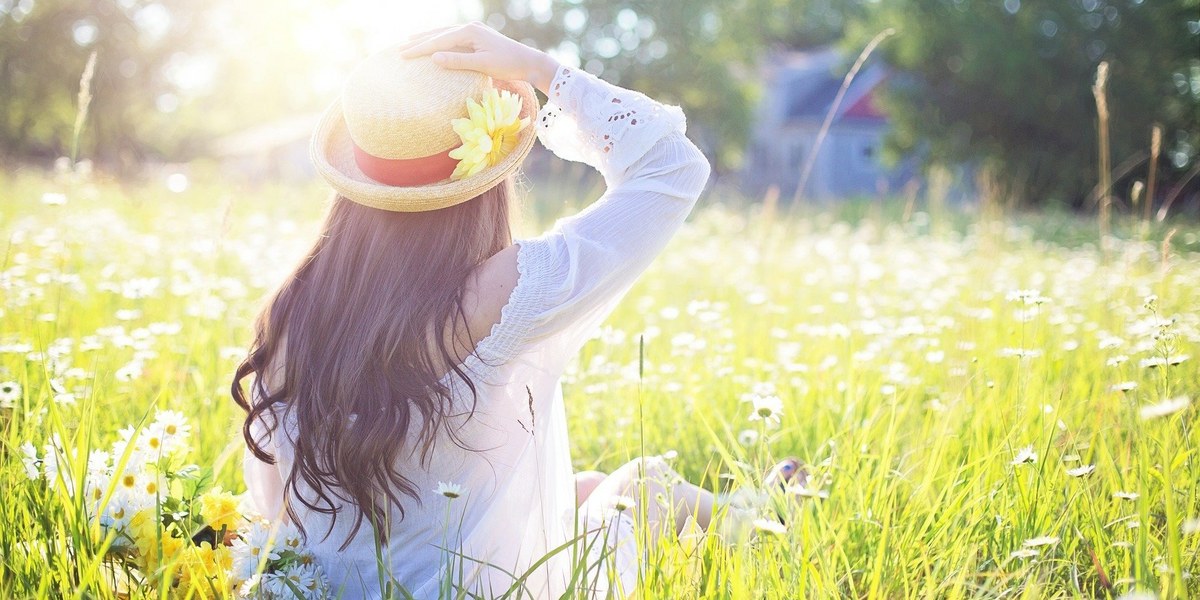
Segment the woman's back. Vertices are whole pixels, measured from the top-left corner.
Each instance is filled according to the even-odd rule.
[[[683,222],[707,180],[708,166],[702,154],[685,138],[683,113],[573,69],[555,67],[540,85],[550,99],[534,121],[540,141],[562,158],[587,162],[602,172],[609,187],[604,196],[580,214],[561,220],[541,237],[520,241],[484,262],[462,294],[465,323],[492,326],[466,357],[434,386],[445,390],[430,446],[414,443],[430,420],[414,412],[404,434],[390,440],[397,452],[388,466],[415,490],[396,505],[379,498],[384,516],[379,538],[371,525],[353,531],[354,513],[371,509],[341,495],[332,512],[311,501],[316,493],[304,477],[287,478],[303,469],[297,453],[310,435],[363,429],[357,420],[374,418],[362,411],[326,412],[334,418],[305,423],[287,401],[275,404],[264,420],[250,420],[251,437],[278,461],[272,466],[250,451],[246,461],[247,487],[265,514],[281,514],[285,502],[305,528],[308,543],[344,598],[378,597],[391,580],[418,598],[435,598],[446,580],[491,598],[518,584],[536,598],[560,595],[568,585],[572,549],[561,551],[523,578],[533,565],[574,538],[579,527],[595,530],[596,522],[578,521],[560,378],[567,363]],[[455,499],[437,491],[443,482],[463,487]],[[627,590],[636,565],[617,570]],[[370,357],[372,369],[390,369],[385,357]],[[292,364],[292,373],[320,365]]]

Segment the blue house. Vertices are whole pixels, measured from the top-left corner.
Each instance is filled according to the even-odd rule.
[[[806,161],[815,150],[815,161],[801,196],[812,201],[867,196],[871,197],[897,194],[917,179],[917,162],[909,158],[889,167],[881,161],[882,142],[889,126],[887,115],[880,108],[877,98],[893,73],[881,62],[870,62],[860,70],[837,108],[828,132],[820,148],[816,149],[818,133],[841,87],[846,67],[845,56],[832,47],[810,51],[778,53],[767,58],[764,71],[764,96],[758,108],[747,160],[742,173],[744,189],[758,195],[774,185],[785,200],[794,196]]]

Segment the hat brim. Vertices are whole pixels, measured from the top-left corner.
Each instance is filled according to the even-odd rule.
[[[536,116],[540,108],[534,88],[525,81],[497,81],[493,85],[517,94],[522,100],[521,117],[529,119],[528,124],[520,131],[516,147],[498,163],[475,174],[458,180],[445,179],[435,183],[419,186],[392,186],[375,181],[364,174],[355,161],[353,143],[344,119],[340,99],[335,101],[323,114],[311,141],[310,158],[317,172],[341,195],[359,204],[385,210],[401,212],[421,212],[450,207],[469,200],[496,186],[517,169],[532,148],[536,134]]]

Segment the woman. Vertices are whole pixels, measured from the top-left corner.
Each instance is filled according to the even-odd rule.
[[[261,512],[298,523],[337,591],[347,598],[378,597],[400,586],[417,598],[437,597],[449,582],[487,598],[521,587],[516,597],[556,597],[571,587],[572,554],[612,561],[617,578],[610,582],[608,568],[593,568],[573,589],[634,588],[638,560],[630,513],[619,498],[671,497],[670,510],[652,501],[640,506],[651,532],[677,530],[689,514],[707,527],[714,497],[679,478],[660,457],[630,463],[607,475],[591,472],[573,476],[559,379],[566,364],[683,222],[705,185],[710,166],[684,134],[683,112],[597,79],[479,24],[435,30],[371,57],[355,70],[314,135],[311,158],[337,193],[318,241],[260,314],[250,356],[237,371],[232,393],[246,411],[246,483]],[[562,159],[587,162],[604,176],[608,191],[594,204],[535,239],[510,240],[511,179],[535,137]],[[574,539],[580,546],[559,551],[523,577],[535,563]],[[546,94],[549,103],[539,111],[531,84]],[[254,374],[249,399],[241,385]]]

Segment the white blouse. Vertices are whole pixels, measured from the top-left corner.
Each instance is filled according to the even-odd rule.
[[[575,491],[560,379],[566,365],[685,220],[707,181],[710,165],[686,136],[683,111],[605,82],[581,70],[559,68],[536,124],[540,141],[562,159],[587,163],[603,174],[608,189],[600,199],[576,215],[559,220],[552,229],[539,237],[517,241],[519,278],[500,319],[463,365],[477,386],[478,400],[473,417],[457,419],[458,436],[470,449],[440,439],[426,468],[416,456],[402,456],[401,470],[423,493],[419,503],[406,497],[404,520],[395,511],[387,545],[378,548],[366,522],[345,550],[339,550],[353,523],[350,513],[336,520],[328,537],[329,517],[292,502],[307,530],[308,544],[342,598],[380,598],[382,581],[393,580],[419,599],[438,597],[449,559],[453,581],[486,598],[502,594],[540,558],[578,537],[583,528],[576,521]],[[281,515],[283,481],[293,464],[294,419],[282,417],[288,436],[271,436],[260,426],[257,433],[275,452],[277,465],[265,465],[248,452],[244,461],[246,484],[256,506],[263,515]],[[523,582],[522,598],[555,598],[567,588],[573,551],[568,548],[533,570]],[[471,396],[462,381],[447,375],[456,402],[469,409]],[[464,487],[464,496],[451,500],[434,492],[439,482],[452,482]],[[635,575],[626,564],[619,573],[625,590],[630,592]]]

